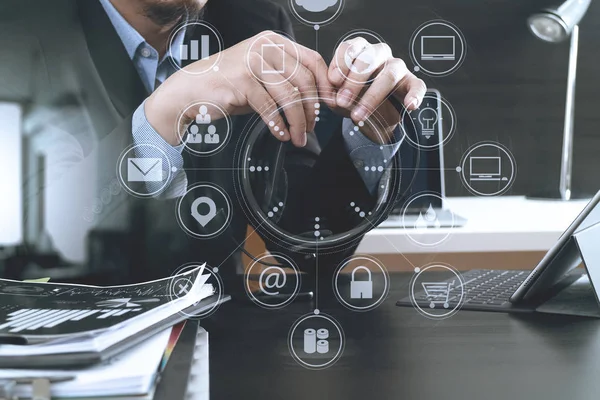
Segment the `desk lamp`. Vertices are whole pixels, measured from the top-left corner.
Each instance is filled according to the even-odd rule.
[[[541,196],[547,198],[558,198],[568,202],[572,197],[571,187],[572,169],[573,137],[575,109],[575,94],[578,50],[579,32],[578,24],[586,12],[592,0],[568,0],[558,6],[544,9],[528,18],[528,26],[531,32],[539,39],[550,43],[559,43],[570,37],[570,47],[564,124],[559,191],[549,196]]]

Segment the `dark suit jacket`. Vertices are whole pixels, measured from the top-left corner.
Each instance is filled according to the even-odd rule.
[[[60,196],[46,203],[50,221],[44,228],[67,259],[81,259],[81,243],[85,244],[86,260],[96,283],[119,283],[166,276],[183,263],[207,261],[212,266],[219,266],[225,277],[232,276],[241,263],[239,244],[243,242],[248,223],[236,197],[231,170],[235,147],[248,116],[233,117],[233,137],[223,151],[211,157],[199,158],[185,154],[186,167],[202,167],[187,173],[190,184],[200,181],[213,182],[225,190],[234,202],[233,219],[227,232],[211,240],[201,240],[188,237],[176,223],[175,201],[139,200],[128,195],[116,185],[115,169],[120,153],[132,142],[131,121],[133,112],[148,96],[118,36],[100,4],[95,0],[3,0],[0,5],[0,98],[24,104],[24,125],[30,144],[47,141],[57,144],[59,154],[46,157],[66,167],[62,169],[52,166],[56,179],[45,179],[45,196]],[[370,205],[375,200],[367,192],[344,148],[340,131],[335,130],[326,143],[313,143],[305,149],[295,151],[289,185],[294,201],[286,208],[283,222],[290,231],[309,225],[305,217],[318,215],[330,224],[326,229],[341,231],[357,222],[347,203],[351,198]],[[283,8],[263,0],[210,0],[202,17],[215,26],[223,37],[226,48],[265,30],[291,32],[291,23]],[[354,251],[356,241],[340,252],[321,255],[319,265],[330,270]],[[311,270],[315,258],[300,254],[292,254],[303,270]],[[289,252],[287,248],[269,240],[267,246],[274,251]],[[24,189],[29,200],[40,196],[30,185]],[[41,150],[30,147],[27,159],[34,159]],[[28,179],[35,181],[37,171],[29,170]],[[35,230],[36,223],[28,223],[29,230]]]

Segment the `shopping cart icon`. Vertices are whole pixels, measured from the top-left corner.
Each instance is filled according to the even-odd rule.
[[[449,308],[449,303],[450,293],[455,283],[455,279],[451,282],[421,282],[426,295],[429,302],[429,307],[434,309],[436,305],[443,305],[444,308]]]

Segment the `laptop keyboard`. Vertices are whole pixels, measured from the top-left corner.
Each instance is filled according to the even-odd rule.
[[[472,270],[461,274],[465,289],[463,304],[501,306],[508,302],[514,292],[527,277],[530,271],[513,271],[491,270]],[[449,288],[448,304],[456,303],[462,292],[460,285],[456,286],[450,285]],[[420,304],[426,304],[437,299],[430,294],[429,297],[424,290],[415,294],[415,300]],[[448,279],[447,283],[454,279]]]

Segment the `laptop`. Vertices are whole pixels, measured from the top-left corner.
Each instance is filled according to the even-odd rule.
[[[426,126],[419,122],[419,116],[416,111],[412,113],[404,115],[404,124],[406,137],[402,147],[409,146],[408,151],[401,151],[402,166],[408,171],[415,170],[414,165],[418,165],[413,176],[404,180],[410,182],[410,186],[404,189],[405,193],[387,219],[380,224],[378,228],[426,228],[430,227],[441,228],[463,227],[467,220],[451,211],[445,199],[444,156],[443,148],[444,138],[444,129],[441,118],[436,122],[434,131],[426,131]],[[441,93],[435,89],[428,89],[419,110],[430,109],[436,110],[438,116],[444,115],[442,107]],[[432,139],[436,141],[421,148],[415,145],[423,142],[431,143]],[[418,162],[415,158],[415,152],[419,152]]]
[[[494,270],[478,269],[461,273],[461,282],[450,287],[447,308],[457,307],[459,300],[461,310],[497,311],[506,312],[553,312],[551,305],[562,309],[557,313],[600,317],[600,309],[597,302],[597,296],[588,281],[585,291],[580,290],[580,282],[588,277],[582,277],[584,270],[574,270],[582,261],[580,250],[579,236],[587,232],[600,235],[594,226],[600,222],[600,191],[599,191],[532,271],[510,270]],[[432,300],[425,291],[414,293],[414,299],[409,296],[397,302],[397,306],[413,306],[413,301],[420,307],[429,307]],[[569,297],[570,305],[558,304],[557,299],[567,299],[570,292],[578,295]],[[450,281],[456,281],[456,277],[444,281],[449,288]],[[585,265],[589,272],[591,265]],[[599,242],[592,237],[594,243]],[[585,292],[586,296],[581,295]]]

